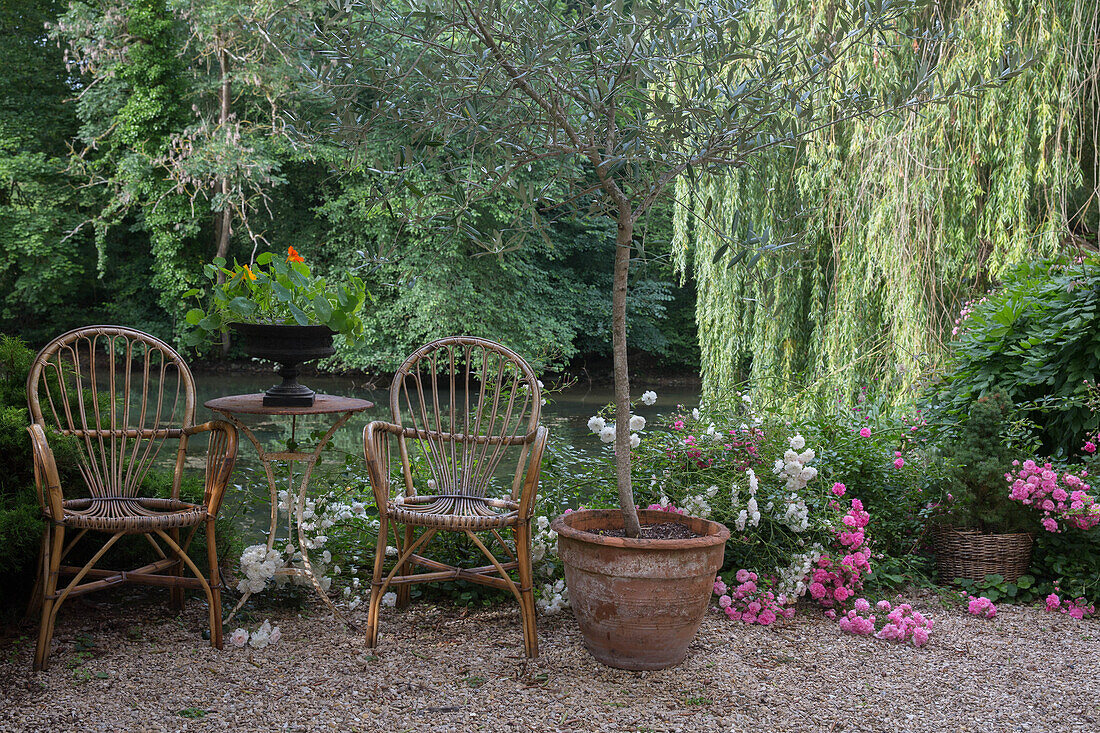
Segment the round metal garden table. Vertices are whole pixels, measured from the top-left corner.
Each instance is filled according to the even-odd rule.
[[[297,529],[298,548],[304,568],[296,568],[291,565],[291,556],[278,574],[307,576],[317,593],[336,617],[343,618],[322,587],[313,570],[304,541],[302,517],[310,477],[322,451],[336,431],[353,415],[373,407],[374,403],[363,399],[321,394],[317,394],[313,405],[308,407],[286,407],[264,406],[262,393],[217,397],[204,403],[205,407],[223,416],[252,442],[263,465],[269,487],[271,503],[271,520],[267,543],[268,552],[273,549],[278,525],[278,494],[273,462],[288,462],[290,469],[290,483],[287,491],[294,492],[294,462],[302,462],[304,466],[297,494],[296,509],[293,516]],[[250,428],[240,418],[244,415],[291,416],[291,443],[295,446],[295,434],[298,416],[317,415],[334,415],[336,419],[311,452],[291,451],[267,451]],[[227,619],[231,619],[253,593],[247,591]],[[288,532],[293,533],[288,515]]]

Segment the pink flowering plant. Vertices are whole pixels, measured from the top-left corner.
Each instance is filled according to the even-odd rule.
[[[894,506],[910,507],[922,499],[919,478],[923,469],[922,420],[876,414],[867,420],[797,409],[798,425],[788,420],[789,407],[755,404],[750,394],[742,393],[691,408],[681,406],[662,414],[643,399],[634,404],[631,418],[633,483],[639,507],[694,515],[725,523],[731,530],[724,569],[714,583],[714,607],[735,623],[768,626],[794,615],[799,598],[836,618],[847,618],[854,602],[861,599],[874,562],[870,532],[876,524],[863,496],[869,496],[886,510]],[[578,488],[572,492],[593,507],[612,505],[614,497],[598,491],[611,467],[612,443],[606,439],[608,447],[596,459],[586,459],[584,470],[575,472]],[[609,411],[602,411],[588,420],[588,429],[598,440],[613,434]],[[901,636],[911,642],[915,622],[892,623],[885,614],[880,612],[875,633],[886,627],[883,638],[891,638],[895,627],[907,629]],[[907,532],[897,546],[911,548],[917,524],[910,518]],[[543,472],[543,482],[555,482],[555,459]],[[892,496],[876,492],[881,485],[897,489]],[[916,637],[919,644],[928,629],[922,621]],[[860,423],[873,434],[860,435]],[[899,502],[899,494],[913,497]]]
[[[873,606],[866,598],[857,598],[851,608],[842,614],[827,612],[830,616],[835,616],[842,631],[862,636],[873,636],[879,639],[920,647],[928,643],[935,622],[908,604],[903,602],[893,606],[888,600],[881,600]]]
[[[1040,592],[1084,599],[1093,605],[1100,602],[1100,497],[1091,482],[1100,469],[1100,436],[1090,430],[1081,440],[1075,462],[1067,464],[1050,461],[1023,461],[1006,474],[1006,488],[1039,522],[1042,530],[1037,533],[1033,557],[1033,570],[1041,580],[1036,586]]]
[[[635,462],[644,472],[636,482],[639,494],[655,505],[676,507],[726,524],[731,531],[725,568],[715,585],[716,604],[733,622],[768,625],[793,614],[794,602],[805,596],[824,608],[846,609],[870,574],[872,558],[868,533],[871,516],[858,495],[863,489],[859,479],[902,470],[893,466],[894,452],[883,449],[885,430],[871,442],[833,417],[825,419],[807,414],[796,428],[776,406],[756,406],[749,395],[740,393],[727,400],[662,416],[643,438]],[[840,481],[837,467],[822,460],[826,455],[847,467],[866,466],[866,471],[855,471],[857,486]],[[903,446],[896,430],[889,447]],[[824,442],[829,435],[842,446],[839,450]],[[849,456],[854,451],[862,454],[857,461]],[[859,447],[849,450],[849,440]]]
[[[1081,620],[1096,613],[1096,605],[1087,603],[1084,597],[1072,599],[1058,595],[1058,586],[1054,586],[1056,590],[1045,598],[1045,606],[1048,612],[1061,613],[1077,620]]]
[[[993,601],[986,597],[982,596],[967,595],[967,609],[969,614],[983,618],[991,619],[997,615],[997,609]]]
[[[1070,527],[1082,530],[1089,530],[1100,524],[1100,504],[1090,491],[1091,487],[1086,481],[1089,472],[1085,470],[1075,473],[1067,469],[1059,473],[1051,462],[1040,465],[1029,459],[1022,462],[1018,460],[1013,461],[1014,471],[1005,474],[1005,478],[1010,484],[1010,498],[1037,511],[1041,515],[1040,523],[1044,530],[1054,533],[1061,532]]]

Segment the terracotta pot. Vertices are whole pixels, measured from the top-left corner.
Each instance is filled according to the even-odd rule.
[[[334,333],[328,326],[319,325],[249,324],[237,323],[231,326],[242,338],[244,350],[252,357],[274,361],[280,364],[278,372],[283,379],[282,383],[272,387],[265,392],[263,402],[264,406],[307,407],[314,405],[315,392],[297,381],[300,363],[335,355],[332,343]]]
[[[583,510],[559,516],[551,526],[558,534],[558,551],[564,565],[569,598],[589,652],[599,661],[612,667],[634,670],[662,669],[681,663],[708,607],[715,578],[723,563],[725,543],[730,532],[723,524],[669,512],[643,510],[638,513],[642,524],[681,523],[700,536],[687,539],[633,539],[601,536],[588,531],[622,528],[622,516],[618,510]]]

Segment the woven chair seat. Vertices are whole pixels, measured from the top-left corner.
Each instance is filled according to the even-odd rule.
[[[459,530],[481,530],[512,526],[518,521],[518,503],[510,500],[459,495],[422,495],[407,497],[400,497],[388,505],[388,516],[401,523],[426,527],[447,528]]]
[[[203,506],[166,498],[120,497],[69,499],[63,502],[65,525],[75,528],[116,532],[146,532],[155,530],[188,527],[200,524],[207,518],[207,509]]]

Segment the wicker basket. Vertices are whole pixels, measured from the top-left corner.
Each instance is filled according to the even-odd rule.
[[[1000,574],[1009,582],[1014,582],[1028,570],[1031,558],[1033,539],[1030,533],[987,534],[974,530],[963,530],[947,527],[937,527],[932,535],[938,570],[942,581],[948,582],[961,578],[979,581],[989,574]]]

